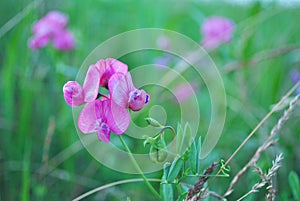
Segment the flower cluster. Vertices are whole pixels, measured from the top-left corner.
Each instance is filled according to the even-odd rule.
[[[203,36],[203,38],[201,43],[205,49],[211,49],[215,48],[223,43],[229,42],[231,40],[235,26],[233,22],[230,20],[226,18],[217,16],[213,16],[206,19],[203,23],[201,27],[201,31]]]
[[[29,40],[28,44],[30,48],[34,49],[38,49],[43,47],[46,46],[52,39],[54,49],[55,48],[63,51],[72,50],[75,46],[75,39],[73,35],[66,27],[68,23],[68,17],[64,14],[58,11],[51,11],[42,18],[35,22],[32,28],[33,35]]]
[[[68,81],[63,87],[64,96],[66,103],[72,107],[86,104],[79,116],[78,121],[78,127],[83,134],[96,132],[100,140],[104,142],[110,142],[110,135],[111,131],[117,134],[123,134],[128,127],[130,122],[130,116],[128,110],[137,111],[141,110],[150,101],[150,97],[143,89],[137,89],[134,85],[130,74],[127,65],[113,58],[108,58],[104,60],[100,60],[95,64],[90,65],[85,78],[84,82],[82,87],[77,81]],[[103,87],[109,89],[109,94],[99,94],[99,88]]]

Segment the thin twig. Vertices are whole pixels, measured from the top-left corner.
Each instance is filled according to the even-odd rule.
[[[127,183],[140,182],[145,181],[141,178],[138,178],[134,179],[128,179],[115,182],[98,187],[73,199],[72,201],[77,201],[81,200],[86,197],[92,194],[110,187],[118,185]],[[148,177],[148,181],[155,182],[161,182],[161,179],[149,178]]]

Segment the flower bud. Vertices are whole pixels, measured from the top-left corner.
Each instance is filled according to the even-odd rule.
[[[150,117],[146,118],[145,119],[149,125],[150,125],[154,127],[163,127],[158,121]]]

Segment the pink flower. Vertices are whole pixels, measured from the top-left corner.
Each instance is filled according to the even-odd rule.
[[[108,58],[104,60],[99,60],[95,65],[98,70],[100,74],[100,83],[99,81],[100,86],[107,87],[108,87],[108,81],[113,74],[117,73],[121,73],[126,74],[128,70],[128,66],[125,64],[115,59],[111,58]]]
[[[34,24],[32,29],[33,35],[29,40],[28,44],[30,48],[34,49],[38,49],[43,47],[46,46],[53,38],[53,45],[56,49],[61,50],[70,50],[74,48],[75,46],[75,41],[74,37],[71,32],[66,29],[66,27],[68,23],[68,17],[64,14],[58,11],[51,11],[42,18],[36,22]]]
[[[114,74],[110,79],[108,85],[108,87],[111,93],[111,97],[113,101],[114,102],[118,105],[124,108],[128,108],[134,111],[138,111],[142,109],[149,102],[150,98],[150,97],[145,91],[140,89],[136,89],[134,85],[133,84],[131,76],[129,72],[126,75],[119,73]]]
[[[130,122],[130,118],[129,114],[125,108],[121,108],[117,105],[113,105],[110,99],[104,98],[100,100],[96,100],[92,102],[87,104],[83,109],[78,119],[78,127],[82,133],[86,134],[88,133],[92,133],[96,132],[99,140],[100,140],[106,143],[110,141],[110,135],[111,131],[116,134],[120,134],[124,133],[128,126]]]
[[[230,20],[226,18],[217,16],[212,16],[214,17],[207,18],[203,23],[201,27],[201,31],[203,35],[203,38],[201,43],[205,48],[210,49],[214,48],[218,46],[223,43],[228,42],[231,40],[233,34],[234,28],[234,23]]]
[[[45,36],[52,37],[57,34],[56,33],[60,32],[65,29],[66,26],[68,22],[68,19],[66,15],[58,11],[51,11],[46,15],[35,23],[32,30],[35,36]]]
[[[53,45],[56,49],[65,51],[72,50],[75,46],[75,39],[73,35],[70,31],[66,30],[64,30],[55,34],[53,41]]]
[[[65,100],[68,105],[73,107],[76,106],[82,105],[82,104],[94,101],[97,97],[98,95],[99,85],[100,75],[98,71],[94,65],[91,65],[88,70],[83,86],[82,88],[81,85],[75,81],[70,81],[66,83],[63,87],[63,91]]]
[[[99,139],[104,142],[110,142],[110,133],[121,134],[125,132],[130,123],[130,116],[128,110],[128,108],[134,111],[141,110],[149,101],[150,97],[144,90],[136,89],[132,81],[130,73],[127,72],[127,65],[119,61],[112,58],[109,58],[104,60],[99,60],[97,63],[90,66],[86,75],[84,82],[83,87],[78,83],[74,81],[70,81],[65,84],[63,88],[64,98],[68,105],[72,106],[78,106],[86,103],[86,105],[81,112],[78,119],[78,128],[84,134],[96,132]],[[108,95],[101,94],[99,95],[99,87],[108,87],[109,91]]]

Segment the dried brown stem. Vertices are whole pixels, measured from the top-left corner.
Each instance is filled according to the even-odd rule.
[[[217,162],[213,162],[204,172],[202,176],[201,175],[196,183],[195,183],[193,188],[190,188],[188,194],[186,198],[186,201],[193,200],[200,200],[200,197],[198,195],[201,191],[203,188],[205,183],[206,183],[210,176],[216,168],[218,165],[218,163]]]

